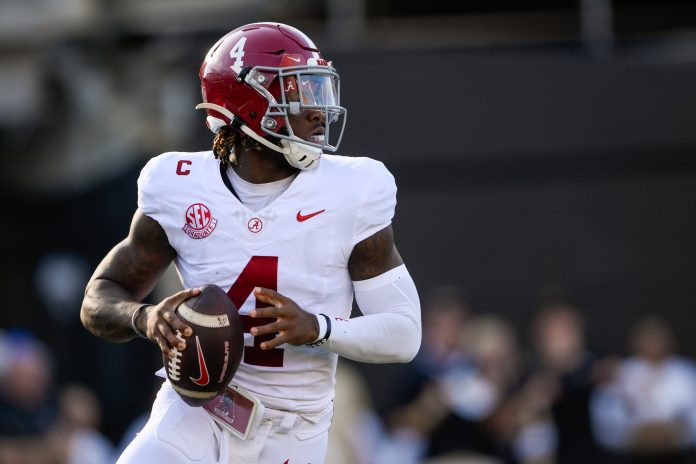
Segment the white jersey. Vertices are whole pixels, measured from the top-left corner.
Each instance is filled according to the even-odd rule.
[[[382,163],[371,159],[324,155],[315,170],[301,171],[287,189],[267,206],[255,212],[244,206],[235,196],[228,179],[211,151],[194,153],[174,152],[161,155],[150,160],[142,171],[138,183],[138,205],[142,212],[160,223],[177,255],[175,263],[185,289],[214,283],[226,291],[239,310],[245,327],[245,350],[243,359],[233,381],[257,395],[265,405],[274,409],[310,413],[324,409],[333,399],[337,355],[321,347],[293,346],[285,344],[273,350],[261,351],[259,344],[270,337],[251,337],[250,327],[270,322],[247,316],[252,309],[266,304],[256,301],[251,292],[255,286],[271,288],[292,299],[305,311],[316,314],[323,313],[331,317],[348,318],[352,309],[353,289],[348,270],[348,261],[354,245],[391,224],[396,202],[396,188],[393,177]]]

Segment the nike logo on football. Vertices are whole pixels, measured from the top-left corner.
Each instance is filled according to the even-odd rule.
[[[296,218],[298,222],[303,222],[307,220],[324,212],[326,211],[322,209],[322,210],[311,213],[306,215],[302,215],[300,209],[297,214]]]
[[[200,372],[200,376],[197,380],[190,376],[191,381],[200,386],[206,386],[209,382],[209,376],[207,366],[205,361],[200,343],[198,336],[196,336],[196,343],[198,358],[199,368]]]

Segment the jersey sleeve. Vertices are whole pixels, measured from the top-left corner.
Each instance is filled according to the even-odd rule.
[[[138,190],[138,197],[137,201],[138,207],[144,214],[154,219],[161,213],[161,207],[162,175],[157,176],[157,172],[161,169],[162,160],[162,156],[151,158],[141,171],[140,175],[137,182]]]
[[[375,162],[365,189],[364,195],[357,212],[352,241],[353,246],[368,237],[390,225],[395,212],[397,187],[393,176],[381,162]]]

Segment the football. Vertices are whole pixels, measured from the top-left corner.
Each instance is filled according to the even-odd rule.
[[[177,330],[177,337],[186,341],[186,349],[182,351],[173,348],[171,358],[163,355],[164,366],[169,380],[172,386],[186,403],[192,406],[199,406],[211,400],[222,392],[236,371],[240,363],[244,348],[242,324],[237,309],[224,291],[216,285],[203,286],[199,295],[191,298],[180,304],[176,311],[177,315],[192,328],[192,335],[186,338]]]

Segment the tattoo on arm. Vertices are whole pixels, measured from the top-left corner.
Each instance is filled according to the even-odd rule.
[[[133,219],[129,236],[111,250],[99,265],[87,286],[81,310],[81,319],[86,328],[96,335],[110,341],[120,342],[130,340],[134,335],[130,323],[133,311],[140,306],[140,301],[151,292],[158,279],[176,255],[175,251],[170,245],[163,229],[158,223],[138,210]]]
[[[388,226],[355,245],[349,259],[348,266],[351,278],[354,281],[365,280],[380,275],[404,263],[395,246],[392,227]]]
[[[134,218],[128,238],[123,242],[116,246],[95,271],[95,278],[110,280],[118,283],[133,295],[135,299],[140,300],[149,294],[159,277],[176,255],[175,251],[170,245],[163,229],[157,222],[138,211]]]

